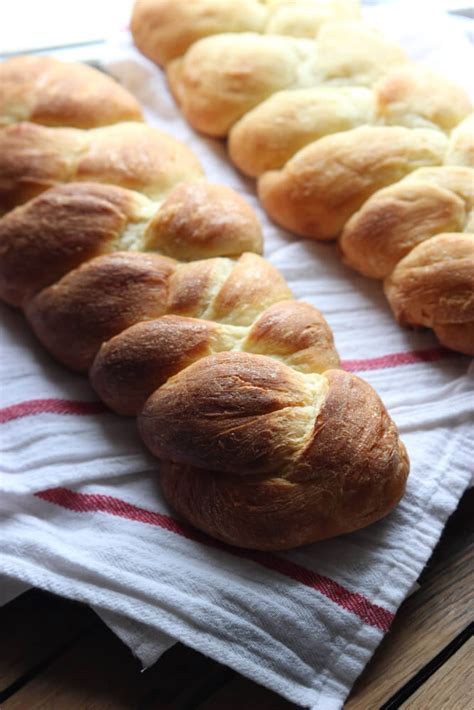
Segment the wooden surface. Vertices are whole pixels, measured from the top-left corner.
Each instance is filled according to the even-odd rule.
[[[88,608],[33,589],[0,610],[0,707],[5,710],[76,710],[154,709],[159,710],[252,710],[288,710],[296,707],[275,694],[202,655],[179,644],[168,651],[153,667],[142,673],[139,664],[126,648]],[[474,645],[469,626],[472,616],[474,491],[469,491],[450,520],[440,543],[420,579],[420,589],[403,604],[390,631],[359,680],[345,706],[345,710],[402,709],[420,710],[474,710],[472,671]]]
[[[423,710],[434,707],[453,708],[466,708],[474,706],[473,682],[472,676],[473,664],[474,641],[472,637],[435,672],[401,707],[413,710]]]

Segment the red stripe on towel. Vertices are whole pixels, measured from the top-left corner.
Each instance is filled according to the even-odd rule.
[[[342,608],[356,615],[365,623],[386,632],[389,628],[394,617],[392,612],[371,602],[361,594],[350,591],[332,579],[319,574],[287,559],[268,552],[252,551],[234,547],[213,539],[167,515],[135,506],[115,497],[104,495],[78,493],[65,488],[58,487],[39,492],[34,495],[48,502],[76,512],[101,512],[145,524],[154,525],[193,541],[224,551],[234,556],[250,560],[266,568],[283,575],[319,592]]]
[[[22,417],[46,413],[50,413],[62,415],[78,415],[78,416],[99,414],[108,411],[107,407],[102,403],[97,401],[93,402],[88,402],[58,399],[36,399],[22,402],[0,409],[0,423],[5,423]]]
[[[341,365],[345,370],[353,372],[375,370],[395,367],[423,362],[433,362],[454,357],[461,357],[461,354],[442,348],[431,349],[407,352],[395,353],[383,356],[365,359],[342,361]]]

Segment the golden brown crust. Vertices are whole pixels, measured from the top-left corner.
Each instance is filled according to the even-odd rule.
[[[311,482],[299,484],[297,488],[281,479],[261,479],[235,480],[231,477],[219,478],[213,472],[169,461],[163,461],[160,466],[160,485],[166,499],[175,510],[194,526],[213,537],[231,545],[243,548],[272,551],[290,549],[353,531],[374,522],[390,512],[391,507],[387,506],[386,510],[380,509],[378,517],[369,518],[359,526],[339,525],[331,520],[311,511]],[[405,490],[400,486],[399,499]],[[403,445],[400,443],[401,459],[403,455]],[[405,475],[401,466],[400,480]],[[321,503],[325,497],[321,494]]]
[[[123,123],[118,125],[91,131],[88,149],[78,164],[75,179],[82,180],[93,180],[115,184],[144,193],[153,199],[160,199],[177,183],[183,180],[192,180],[202,177],[202,169],[195,155],[183,144],[170,136],[151,126],[135,123]]]
[[[122,121],[142,121],[142,114],[139,105],[133,96],[110,77],[86,64],[64,63],[51,57],[33,56],[20,56],[3,61],[0,65],[0,127],[22,121],[27,121],[52,126],[73,127],[85,129],[116,123]]]
[[[225,281],[234,266],[232,260],[215,258],[190,263],[176,270],[171,279],[170,284],[169,311],[177,315],[198,318],[203,316],[215,292]]]
[[[171,377],[195,361],[212,353],[212,335],[220,328],[217,324],[207,321],[170,315],[154,320],[139,322],[114,337],[102,345],[89,374],[92,385],[102,400],[117,413],[124,415],[137,415],[143,407],[147,398]]]
[[[397,502],[403,490],[407,471],[407,465],[399,445],[397,430],[377,394],[369,384],[356,376],[341,370],[328,370],[324,375],[329,384],[328,393],[314,423],[312,434],[286,478],[293,483],[312,480],[325,494],[325,502],[321,512],[326,511],[343,526],[348,519],[357,520],[357,527],[362,526],[366,518],[377,519]]]
[[[158,317],[166,312],[170,276],[175,268],[175,262],[165,257],[138,253],[117,252],[95,258],[69,273],[56,284],[43,290],[30,301],[25,310],[28,320],[39,339],[57,360],[74,370],[87,371],[102,343],[139,321]]]
[[[377,190],[398,180],[410,172],[425,165],[436,165],[442,163],[447,143],[445,136],[433,130],[396,127],[360,127],[352,130],[325,137],[301,150],[287,163],[281,172],[271,171],[261,176],[258,183],[259,196],[266,210],[276,222],[298,234],[318,239],[331,239],[336,237],[352,214]]]
[[[149,400],[140,421],[140,428],[148,445],[152,442],[165,457],[160,478],[165,496],[172,506],[200,529],[228,543],[254,549],[286,549],[357,529],[383,517],[398,501],[403,493],[408,472],[408,460],[395,428],[379,399],[371,387],[351,374],[340,371],[329,371],[325,376],[329,389],[313,424],[308,444],[288,454],[292,464],[285,469],[288,451],[279,452],[280,466],[273,471],[260,468],[257,475],[243,477],[241,468],[228,463],[225,470],[217,462],[222,453],[207,454],[210,465],[199,468],[186,461],[189,442],[195,447],[195,438],[205,432],[212,442],[213,415],[222,409],[230,430],[241,443],[244,439],[249,420],[269,437],[282,402],[275,390],[285,377],[280,370],[276,373],[271,360],[262,357],[251,361],[251,375],[246,368],[242,373],[235,358],[217,356],[211,359],[217,364],[219,378],[245,377],[246,388],[240,387],[237,401],[228,399],[229,385],[222,389],[211,385],[211,370],[206,378],[203,362],[198,375],[201,387],[197,394],[200,398],[199,421],[194,430],[180,431],[180,436],[171,440],[157,442],[159,426],[152,433],[149,418],[156,416],[158,426],[163,415],[160,406],[168,407],[179,386],[180,377],[192,388],[198,365],[193,365],[174,379],[174,390],[161,399],[158,393]],[[232,437],[224,436],[224,448],[229,444],[234,455]],[[174,415],[179,403],[175,400],[168,414]],[[295,402],[283,401],[283,407],[295,406]],[[268,378],[267,367],[272,369],[273,381]],[[204,460],[204,456],[198,455],[192,458]]]
[[[282,360],[288,365],[301,372],[321,372],[339,366],[339,358],[335,347],[331,329],[322,315],[315,307],[301,301],[289,300],[280,302],[266,309],[253,324],[242,346],[243,351],[271,356]]]
[[[78,156],[85,148],[86,134],[75,129],[61,128],[56,129],[46,128],[30,123],[20,123],[0,130],[0,214],[34,197],[59,182],[66,182],[71,179]]]
[[[398,262],[418,244],[439,233],[463,231],[468,223],[469,216],[474,206],[474,169],[449,166],[429,169],[418,169],[396,184],[375,193],[347,223],[342,233],[339,243],[344,262],[364,275],[374,278],[384,278],[392,272]]]
[[[156,320],[137,323],[102,345],[89,374],[93,385],[102,400],[117,413],[128,415],[139,414],[147,398],[171,377],[197,360],[216,353],[237,349],[250,353],[265,354],[282,361],[296,370],[307,373],[320,372],[340,364],[330,329],[320,312],[308,304],[291,300],[278,303],[266,309],[250,328],[221,324],[200,319],[169,315]]]
[[[170,298],[169,311],[178,315],[201,318],[223,322],[228,322],[234,325],[249,325],[262,310],[274,303],[291,297],[291,293],[281,274],[269,263],[255,254],[245,253],[236,261],[223,258],[210,259],[191,263],[180,266],[173,275],[170,285]]]
[[[291,291],[282,275],[268,262],[253,253],[245,253],[239,258],[231,272],[213,299],[208,308],[202,316],[217,321],[231,323],[235,325],[250,325],[255,319],[258,314],[272,304],[292,297]]]
[[[201,178],[202,170],[193,153],[182,144],[153,127],[138,123],[124,123],[87,131],[65,128],[51,128],[29,123],[22,123],[0,130],[0,213],[28,200],[56,184],[71,181],[92,181],[112,184],[142,192],[152,198],[161,199],[177,183],[183,180],[193,180]]]
[[[385,281],[384,288],[391,307],[398,321],[403,324],[419,325],[433,328],[443,334],[444,343],[448,343],[449,331],[445,326],[471,324],[474,320],[474,234],[439,234],[421,243],[399,262],[393,273]],[[455,328],[453,332],[457,348],[464,352],[471,352],[473,347],[470,337],[473,331],[466,327],[464,344],[459,329]]]
[[[246,251],[262,253],[262,234],[260,225],[255,214],[248,204],[234,191],[224,186],[204,182],[198,183],[180,184],[173,189],[148,227],[145,239],[145,248],[152,250],[156,250],[179,260],[190,260],[221,256],[236,256]]]
[[[462,323],[438,324],[433,327],[435,333],[441,344],[448,348],[474,357],[474,319],[473,321]]]
[[[315,381],[307,388],[304,376],[271,358],[253,354],[233,352],[219,354],[200,360],[179,373],[151,396],[139,417],[139,428],[146,444],[154,454],[162,458],[211,469],[220,475],[229,474],[240,476],[275,473],[294,459],[311,424],[318,402],[325,394],[326,382],[320,375],[312,375]],[[173,421],[173,427],[164,426],[165,421]]]
[[[59,185],[24,205],[17,208],[0,219],[0,297],[12,305],[21,306],[36,292],[53,283],[85,261],[110,250],[132,215],[136,196],[132,193],[113,186],[90,183]]]

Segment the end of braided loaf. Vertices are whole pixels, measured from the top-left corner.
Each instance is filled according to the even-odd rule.
[[[385,292],[395,316],[401,324],[432,328],[439,339],[446,346],[467,354],[474,354],[474,224],[473,219],[474,197],[474,168],[445,166],[433,168],[421,168],[395,184],[374,194],[349,221],[343,231],[339,243],[344,261],[361,273],[371,277],[385,279]]]
[[[393,271],[399,261],[418,244],[442,232],[472,232],[474,228],[473,218],[474,200],[474,169],[466,167],[418,168],[398,182],[376,192],[346,224],[339,240],[339,245],[344,262],[361,273],[372,278],[383,279]]]
[[[170,503],[197,527],[226,542],[256,549],[286,549],[357,529],[381,518],[395,505],[403,494],[408,468],[406,453],[393,424],[373,389],[354,375],[332,369],[321,375],[303,375],[268,357],[238,353],[216,355],[191,365],[151,396],[139,417],[140,433],[152,452],[164,459],[161,475],[162,489]],[[171,420],[176,423],[171,430],[165,424]]]

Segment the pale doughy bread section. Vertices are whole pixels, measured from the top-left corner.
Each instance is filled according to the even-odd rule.
[[[234,164],[244,173],[254,178],[268,171],[281,168],[301,149],[326,135],[348,130],[357,126],[376,123],[376,106],[373,90],[361,87],[326,88],[298,89],[278,92],[246,114],[232,128],[229,134],[228,144],[229,154]]]
[[[193,43],[207,36],[230,32],[237,33],[252,32],[315,38],[324,23],[331,20],[356,20],[360,14],[358,0],[242,0],[238,2],[234,0],[138,0],[135,4],[131,20],[131,30],[136,45],[143,54],[158,64],[163,65],[184,54]]]
[[[263,36],[253,33],[238,34],[220,34],[199,41],[190,48],[184,58],[178,58],[167,66],[167,74],[171,89],[185,116],[192,126],[205,134],[218,137],[225,136],[235,121],[274,92],[291,87],[310,86],[315,80],[316,51],[313,41],[286,37]]]
[[[446,157],[446,164],[450,165],[467,166],[474,167],[474,113],[467,117],[452,131],[450,144],[448,153]]]
[[[387,125],[399,125],[415,128],[438,128],[448,133],[471,114],[473,108],[471,99],[463,88],[425,66],[413,63],[388,71],[374,86],[377,103],[377,113],[381,121]]]
[[[345,262],[361,273],[373,278],[385,279],[384,288],[395,317],[403,325],[431,327],[443,345],[469,355],[474,355],[474,329],[472,311],[474,300],[474,168],[450,166],[417,169],[404,179],[385,189],[376,192],[348,222],[339,240],[340,251]]]
[[[209,135],[219,137],[226,136],[233,124],[247,112],[276,92],[286,89],[299,89],[317,86],[352,85],[369,86],[390,68],[407,61],[405,54],[399,47],[381,37],[378,32],[360,22],[327,22],[322,28],[316,41],[285,36],[263,36],[253,33],[217,35],[200,40],[190,47],[186,54],[167,65],[167,73],[171,89],[187,119],[195,129]]]
[[[40,342],[59,362],[73,370],[86,373],[100,398],[116,413],[138,417],[141,436],[151,452],[163,458],[163,490],[168,501],[193,524],[226,543],[258,549],[285,549],[357,529],[386,516],[403,494],[409,463],[395,426],[371,386],[341,370],[330,327],[315,306],[294,300],[284,277],[257,253],[262,250],[261,229],[250,206],[230,189],[206,182],[196,157],[185,146],[144,123],[124,121],[101,126],[104,114],[97,113],[88,129],[54,126],[22,121],[0,128],[0,196],[3,215],[0,219],[0,298],[22,310]],[[43,62],[44,80],[47,88],[50,65]],[[73,66],[71,82],[81,75]]]
[[[408,65],[390,71],[371,88],[341,87],[304,89],[278,92],[249,112],[231,128],[228,141],[229,154],[235,165],[245,174],[256,177],[269,170],[281,169],[294,154],[307,145],[325,136],[355,128],[362,125],[386,126],[401,126],[411,128],[433,128],[448,132],[469,117],[472,107],[470,100],[463,90],[424,67]],[[446,156],[446,162],[453,162],[462,148],[453,146],[452,157]],[[457,129],[460,136],[457,142],[461,145],[462,127]],[[466,164],[466,158],[457,158],[461,164]]]

